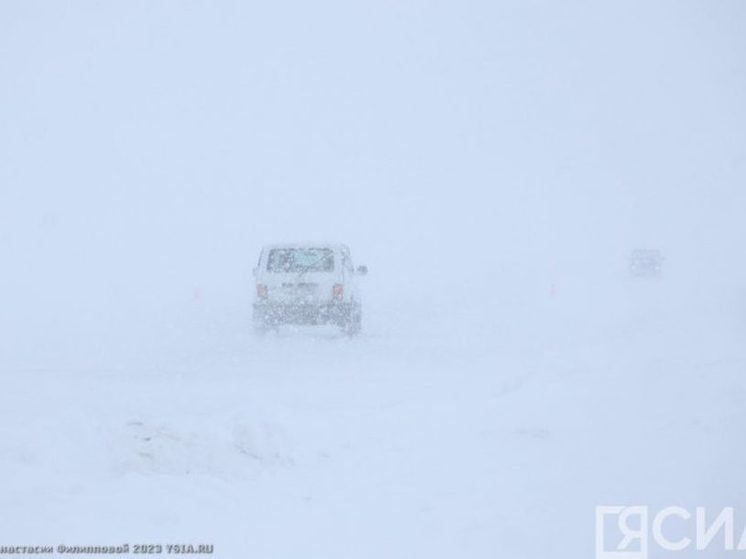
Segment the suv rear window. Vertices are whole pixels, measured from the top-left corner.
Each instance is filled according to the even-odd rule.
[[[268,272],[281,273],[324,272],[330,272],[334,270],[334,255],[333,250],[326,248],[300,248],[296,249],[271,249],[268,256],[267,268]]]

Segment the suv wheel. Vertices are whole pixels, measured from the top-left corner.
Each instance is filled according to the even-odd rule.
[[[268,332],[269,328],[264,318],[263,314],[258,312],[254,309],[252,320],[253,330],[254,334],[258,336],[263,336]]]
[[[355,305],[351,310],[350,314],[347,319],[343,325],[343,331],[349,335],[349,336],[353,336],[359,334],[362,328],[362,314],[360,305]]]

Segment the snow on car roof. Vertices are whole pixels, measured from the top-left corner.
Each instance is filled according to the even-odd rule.
[[[634,249],[631,254],[634,255],[658,255],[662,252],[658,249]]]
[[[309,242],[298,242],[294,243],[279,243],[264,245],[263,250],[276,249],[292,249],[315,248],[330,248],[336,250],[349,249],[346,245],[339,243],[333,243],[323,242],[319,243]]]

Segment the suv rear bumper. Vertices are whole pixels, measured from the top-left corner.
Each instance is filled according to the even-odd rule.
[[[298,304],[284,303],[271,303],[254,303],[253,308],[254,323],[266,326],[272,326],[284,324],[299,324],[307,325],[326,324],[330,323],[340,325],[347,324],[353,317],[357,308],[357,304],[351,303]]]

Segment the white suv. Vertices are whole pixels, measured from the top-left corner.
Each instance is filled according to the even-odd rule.
[[[628,260],[630,274],[634,277],[647,277],[649,278],[661,276],[664,258],[661,252],[655,249],[638,249],[632,252]]]
[[[360,332],[362,315],[360,295],[356,280],[358,276],[367,275],[367,267],[361,266],[354,268],[348,247],[340,244],[309,244],[270,244],[262,249],[254,275],[256,279],[256,298],[253,308],[253,319],[255,330],[260,333],[283,324],[335,324],[349,334]]]

